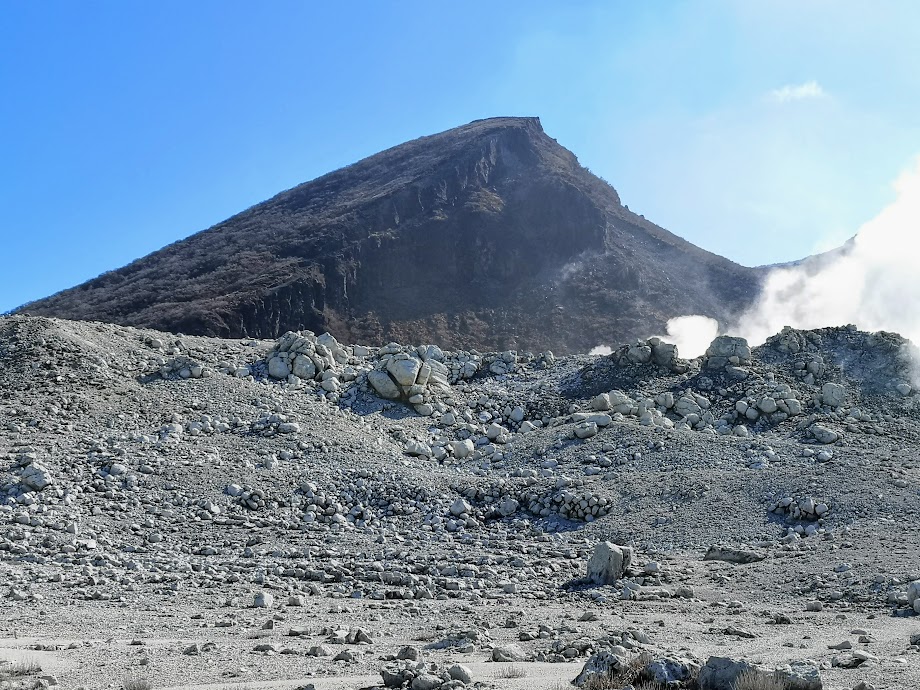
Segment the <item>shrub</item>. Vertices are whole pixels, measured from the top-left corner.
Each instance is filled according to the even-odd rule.
[[[733,687],[733,690],[784,690],[785,684],[781,678],[775,675],[766,675],[753,669],[750,669],[740,674]]]

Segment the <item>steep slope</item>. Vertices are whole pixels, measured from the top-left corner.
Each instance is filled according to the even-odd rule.
[[[576,157],[545,134],[537,118],[498,118],[481,121],[406,143],[282,193],[219,224],[121,268],[23,308],[31,314],[110,322],[196,334],[230,337],[272,337],[290,329],[328,330],[342,340],[435,342],[457,348],[583,351],[601,343],[620,342],[660,330],[668,317],[696,312],[723,320],[746,306],[757,292],[759,273],[702,250],[622,207],[617,191],[579,165]]]

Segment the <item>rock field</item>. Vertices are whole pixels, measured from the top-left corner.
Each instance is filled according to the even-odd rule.
[[[851,327],[781,332],[759,347],[723,335],[697,360],[682,360],[675,348],[654,338],[624,346],[607,356],[441,350],[437,345],[344,345],[328,334],[288,333],[275,341],[191,337],[129,327],[16,315],[0,319],[0,688],[409,688],[416,690],[475,688],[698,688],[702,690],[869,690],[920,688],[920,406],[914,347],[894,333],[863,333]]]

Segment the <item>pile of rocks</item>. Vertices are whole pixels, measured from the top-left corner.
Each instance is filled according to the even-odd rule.
[[[454,664],[448,667],[432,662],[417,661],[407,659],[387,663],[380,671],[383,681],[383,686],[387,688],[411,688],[411,690],[461,690],[472,684],[471,672],[468,668],[460,664]]]
[[[794,520],[811,521],[815,521],[825,517],[830,512],[830,507],[828,503],[823,501],[817,501],[810,497],[806,497],[799,499],[787,496],[777,501],[770,509],[771,512],[785,515]]]

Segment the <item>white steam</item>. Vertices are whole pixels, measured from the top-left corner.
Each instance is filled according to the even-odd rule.
[[[661,339],[677,346],[679,356],[683,358],[692,359],[703,355],[712,341],[716,338],[719,332],[719,324],[714,318],[698,315],[687,315],[670,319],[666,324],[667,335],[660,336]]]
[[[597,356],[605,356],[610,355],[613,351],[611,347],[604,345],[597,345],[589,351],[588,355]]]
[[[753,345],[760,344],[786,326],[803,329],[853,324],[866,331],[894,331],[918,343],[920,339],[920,157],[913,168],[903,173],[893,185],[897,195],[896,200],[859,229],[851,247],[823,260],[814,260],[795,267],[774,269],[769,275],[762,293],[753,307],[745,313],[732,331],[745,338]]]

